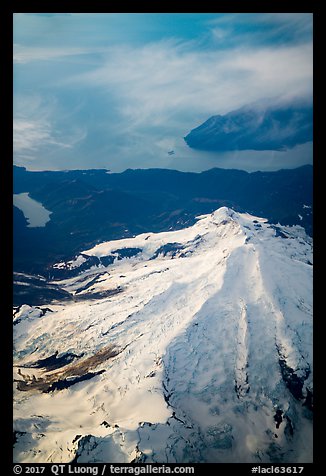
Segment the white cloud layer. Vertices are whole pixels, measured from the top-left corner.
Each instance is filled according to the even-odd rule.
[[[54,59],[61,59],[65,57],[83,55],[93,51],[82,48],[53,48],[38,46],[40,47],[29,47],[18,44],[14,44],[14,48],[13,60],[15,64],[16,63],[26,64],[35,61],[50,61]]]
[[[13,144],[15,153],[18,158],[33,160],[41,153],[48,152],[54,153],[59,149],[72,149],[75,145],[86,137],[86,131],[79,127],[71,126],[65,130],[56,127],[56,117],[57,103],[54,98],[50,98],[46,101],[43,100],[41,95],[34,95],[28,96],[20,96],[14,99],[15,118],[13,122]]]
[[[248,103],[267,97],[292,96],[306,96],[312,94],[312,44],[279,48],[246,49],[241,47],[230,51],[197,52],[189,51],[181,44],[161,43],[140,48],[114,48],[108,51],[103,66],[78,77],[69,78],[71,82],[105,88],[109,93],[118,96],[122,114],[135,124],[146,124],[157,125],[185,114],[202,117],[208,114],[224,113]]]

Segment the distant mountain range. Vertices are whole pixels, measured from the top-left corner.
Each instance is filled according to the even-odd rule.
[[[130,237],[145,232],[156,232],[180,229],[193,224],[197,215],[211,212],[221,206],[227,206],[241,212],[246,212],[269,219],[273,223],[288,225],[301,225],[312,235],[312,187],[313,167],[308,165],[297,169],[272,172],[259,172],[249,173],[239,170],[213,169],[200,173],[187,173],[164,169],[128,170],[118,174],[100,170],[55,171],[31,172],[22,167],[14,167],[14,194],[28,192],[30,197],[42,203],[46,209],[52,212],[49,222],[44,227],[30,228],[21,210],[14,206],[14,271],[40,275],[48,277],[48,271],[52,264],[61,260],[67,261],[80,251],[103,241]]]
[[[254,105],[246,106],[223,115],[214,115],[201,125],[190,132],[184,139],[191,148],[210,151],[255,150],[280,150],[290,148],[313,140],[313,110],[312,105],[293,103],[275,106]]]

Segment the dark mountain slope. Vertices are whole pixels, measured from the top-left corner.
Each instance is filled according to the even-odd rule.
[[[251,105],[222,115],[212,116],[205,122],[190,132],[184,139],[189,146],[195,149],[214,151],[243,150],[279,150],[293,147],[313,140],[313,116],[312,105],[295,103],[275,106]]]
[[[170,229],[177,229],[194,223],[196,215],[211,212],[221,206],[227,206],[237,210],[268,218],[271,222],[285,224],[299,224],[305,227],[307,232],[312,234],[312,187],[313,167],[305,166],[297,169],[272,172],[261,172],[249,173],[237,170],[214,169],[200,173],[185,173],[166,169],[128,170],[119,174],[110,174],[103,170],[97,170],[57,172],[31,172],[19,167],[14,167],[14,193],[29,192],[30,196],[41,203],[52,213],[50,221],[42,228],[28,228],[22,212],[14,208],[14,270],[23,272],[45,274],[48,265],[61,259],[66,259],[79,251],[102,241],[127,237],[149,231],[157,232]]]

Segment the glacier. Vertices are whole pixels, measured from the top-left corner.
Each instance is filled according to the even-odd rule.
[[[269,462],[312,463],[313,361],[312,357],[313,269],[313,243],[302,227],[271,224],[265,219],[223,207],[210,214],[198,217],[194,225],[184,229],[159,233],[146,233],[130,238],[102,243],[82,252],[67,263],[57,263],[52,270],[66,273],[54,282],[72,295],[71,301],[52,301],[44,306],[21,305],[14,308],[14,461],[31,463],[108,462],[206,463]]]

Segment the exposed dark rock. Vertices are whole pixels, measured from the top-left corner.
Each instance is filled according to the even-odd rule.
[[[74,298],[75,301],[94,300],[98,300],[113,296],[120,293],[124,290],[122,287],[118,286],[117,288],[98,292],[90,293],[92,292],[81,294],[75,295]]]
[[[31,306],[37,306],[54,301],[61,301],[72,300],[72,297],[70,293],[53,284],[49,284],[43,277],[26,275],[18,273],[14,273],[14,306],[20,306],[23,304],[27,304]],[[46,311],[44,311],[42,315],[44,315]]]
[[[110,345],[97,351],[95,354],[83,359],[78,359],[78,361],[67,364],[64,368],[48,374],[45,374],[37,378],[34,376],[24,375],[19,368],[18,373],[24,380],[15,380],[17,383],[17,389],[20,391],[36,391],[46,393],[56,390],[61,390],[82,381],[91,379],[91,378],[104,372],[106,370],[102,370],[95,372],[91,371],[104,362],[116,356],[123,350],[115,348]]]
[[[150,258],[151,260],[156,259],[160,254],[164,257],[168,255],[169,255],[173,258],[177,253],[180,250],[184,249],[184,246],[179,243],[176,242],[172,243],[168,243],[162,246],[155,251],[154,255]]]
[[[96,438],[92,435],[85,435],[78,440],[78,446],[74,459],[69,463],[74,464],[78,463],[78,459],[81,454],[86,450],[87,451],[91,451],[95,449],[98,445]]]
[[[176,416],[175,410],[174,412],[173,410],[172,417],[170,417],[182,423],[183,424],[185,424],[185,422]]]
[[[305,369],[303,377],[299,377],[292,368],[287,365],[284,358],[280,357],[279,361],[282,377],[292,395],[298,400],[302,400],[304,398],[302,390],[304,382],[308,377],[310,373],[310,368]]]
[[[100,264],[106,267],[110,265],[114,262],[115,258],[114,256],[110,255],[106,256],[103,256],[99,258],[99,260]]]
[[[57,369],[62,367],[70,363],[75,359],[82,357],[85,354],[78,355],[71,353],[67,353],[59,357],[58,357],[58,350],[54,354],[44,359],[41,359],[35,362],[25,364],[21,367],[26,368],[43,368],[49,371]]]
[[[83,435],[76,435],[72,442],[73,443],[74,443],[79,440],[82,436]]]
[[[75,296],[81,292],[87,289],[88,289],[95,284],[99,282],[101,282],[100,277],[104,275],[102,274],[107,274],[105,273],[98,273],[95,278],[91,279],[89,282],[82,286],[77,289],[75,293]]]
[[[276,428],[278,429],[283,420],[283,412],[279,409],[277,409],[276,412],[275,416],[274,414],[274,419],[276,423]]]
[[[108,428],[111,426],[107,421],[103,421],[101,424],[101,426],[105,426],[103,427]]]
[[[142,250],[141,248],[121,248],[123,249],[119,249],[112,251],[112,254],[117,254],[119,258],[120,259],[125,258],[129,258],[135,256],[143,251]]]
[[[84,374],[86,375],[77,376],[76,378],[72,378],[71,380],[66,379],[62,380],[59,380],[50,385],[47,389],[42,392],[45,393],[49,393],[56,390],[62,390],[66,388],[68,388],[76,384],[90,379],[96,376],[105,372],[105,370],[101,370],[97,372],[91,372]]]

